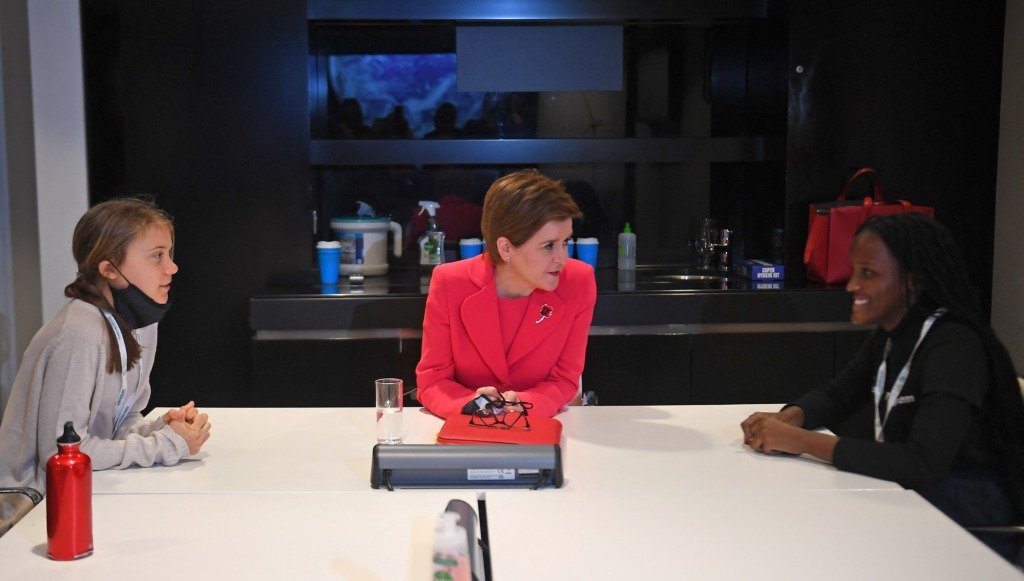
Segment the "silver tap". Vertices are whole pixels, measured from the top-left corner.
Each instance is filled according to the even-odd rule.
[[[716,246],[718,250],[718,266],[720,270],[728,271],[731,264],[730,259],[730,240],[733,233],[731,229],[722,229],[720,232],[719,242]]]

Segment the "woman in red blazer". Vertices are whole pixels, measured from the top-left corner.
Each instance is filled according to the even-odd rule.
[[[416,369],[418,398],[429,411],[446,418],[459,413],[464,405],[479,394],[533,403],[532,414],[550,418],[576,397],[584,365],[586,344],[597,296],[593,268],[568,256],[567,250],[572,231],[572,220],[583,215],[561,184],[529,169],[500,177],[488,190],[483,207],[482,230],[487,247],[484,255],[436,267],[433,272],[424,316],[422,354]]]

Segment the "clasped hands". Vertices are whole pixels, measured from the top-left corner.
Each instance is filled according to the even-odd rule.
[[[745,443],[756,451],[768,454],[780,453],[799,454],[806,452],[803,439],[808,432],[801,427],[804,419],[802,410],[798,407],[790,407],[780,412],[774,413],[758,412],[751,415],[741,423]]]
[[[838,440],[835,436],[803,429],[805,418],[803,410],[796,406],[790,406],[777,413],[755,412],[740,424],[744,435],[744,442],[756,451],[767,454],[785,453],[790,454],[809,454],[827,462],[832,462],[835,448]]]
[[[163,421],[185,440],[192,455],[198,453],[202,446],[209,438],[211,425],[206,414],[198,411],[192,400],[180,408],[168,410],[162,417]]]
[[[503,392],[499,392],[497,388],[492,386],[485,386],[477,389],[476,392],[476,396],[483,395],[496,399],[500,399],[506,402],[514,402],[518,403],[520,400],[518,395],[514,390],[510,390]],[[521,405],[508,408],[508,411],[522,411]]]

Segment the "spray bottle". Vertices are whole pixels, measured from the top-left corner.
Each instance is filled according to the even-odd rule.
[[[428,217],[428,225],[426,231],[418,240],[420,251],[420,258],[419,263],[422,268],[430,269],[444,262],[444,232],[437,226],[436,213],[440,206],[439,202],[431,201],[419,201],[421,207],[420,214],[427,211]]]

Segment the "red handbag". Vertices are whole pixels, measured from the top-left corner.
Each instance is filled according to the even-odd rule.
[[[899,200],[892,203],[886,202],[875,170],[866,166],[858,170],[847,180],[836,201],[810,204],[808,236],[803,257],[809,279],[832,284],[839,284],[848,281],[851,275],[849,259],[849,248],[858,227],[871,216],[911,213],[922,213],[934,217],[934,208],[927,206],[918,206],[904,200]],[[872,183],[872,195],[861,200],[847,200],[851,185],[861,176],[869,176]]]

